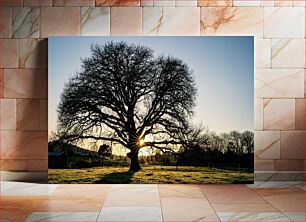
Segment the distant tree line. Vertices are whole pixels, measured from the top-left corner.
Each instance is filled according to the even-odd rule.
[[[225,166],[234,167],[238,167],[253,168],[254,142],[254,134],[249,131],[245,131],[241,133],[237,131],[232,131],[228,133],[217,134],[213,132],[208,132],[201,134],[194,133],[195,138],[188,143],[183,144],[180,149],[177,161],[179,165],[186,165],[215,167]]]
[[[149,157],[140,157],[140,163],[158,163],[162,165],[195,166],[222,167],[249,168],[253,168],[254,164],[253,162],[254,158],[254,136],[253,132],[249,131],[240,132],[234,131],[227,133],[216,134],[215,132],[206,130],[200,127],[188,127],[184,132],[180,134],[181,144],[178,149],[174,152],[173,149],[165,149],[164,152],[157,152],[156,154]]]

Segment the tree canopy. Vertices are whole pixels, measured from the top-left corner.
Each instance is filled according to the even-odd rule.
[[[61,139],[69,141],[76,141],[89,139],[115,142],[129,149],[128,156],[131,160],[130,170],[136,171],[140,169],[138,158],[139,149],[148,146],[164,151],[170,149],[167,145],[181,143],[174,135],[186,127],[195,105],[196,93],[196,86],[192,72],[187,64],[175,57],[162,55],[158,56],[148,47],[122,42],[109,42],[103,44],[95,44],[91,46],[91,56],[81,59],[82,69],[65,84],[58,108],[58,120]]]

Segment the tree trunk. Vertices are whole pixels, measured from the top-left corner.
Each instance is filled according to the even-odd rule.
[[[141,169],[138,159],[138,150],[134,151],[130,151],[132,152],[128,153],[128,156],[131,160],[131,164],[129,170],[130,171],[136,172],[140,170]]]

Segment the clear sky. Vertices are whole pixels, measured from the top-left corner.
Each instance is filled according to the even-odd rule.
[[[90,56],[90,45],[93,43],[104,43],[111,40],[116,41],[124,41],[131,43],[147,46],[151,48],[155,51],[155,55],[171,55],[183,60],[193,70],[198,90],[197,99],[195,110],[194,123],[201,123],[208,128],[217,132],[228,132],[232,130],[253,130],[254,78],[254,42],[253,37],[247,37],[242,37],[49,37],[48,63],[49,69],[48,101],[49,105],[48,113],[49,117],[49,133],[56,128],[57,114],[56,110],[65,82],[80,69],[80,58],[82,58]]]

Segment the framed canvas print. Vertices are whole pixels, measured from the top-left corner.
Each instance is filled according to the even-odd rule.
[[[254,138],[253,134],[254,110],[254,38],[250,36],[213,37],[67,37],[49,37],[48,86],[49,129],[48,138],[49,183],[175,183],[199,184],[216,183],[252,183],[254,170]]]

